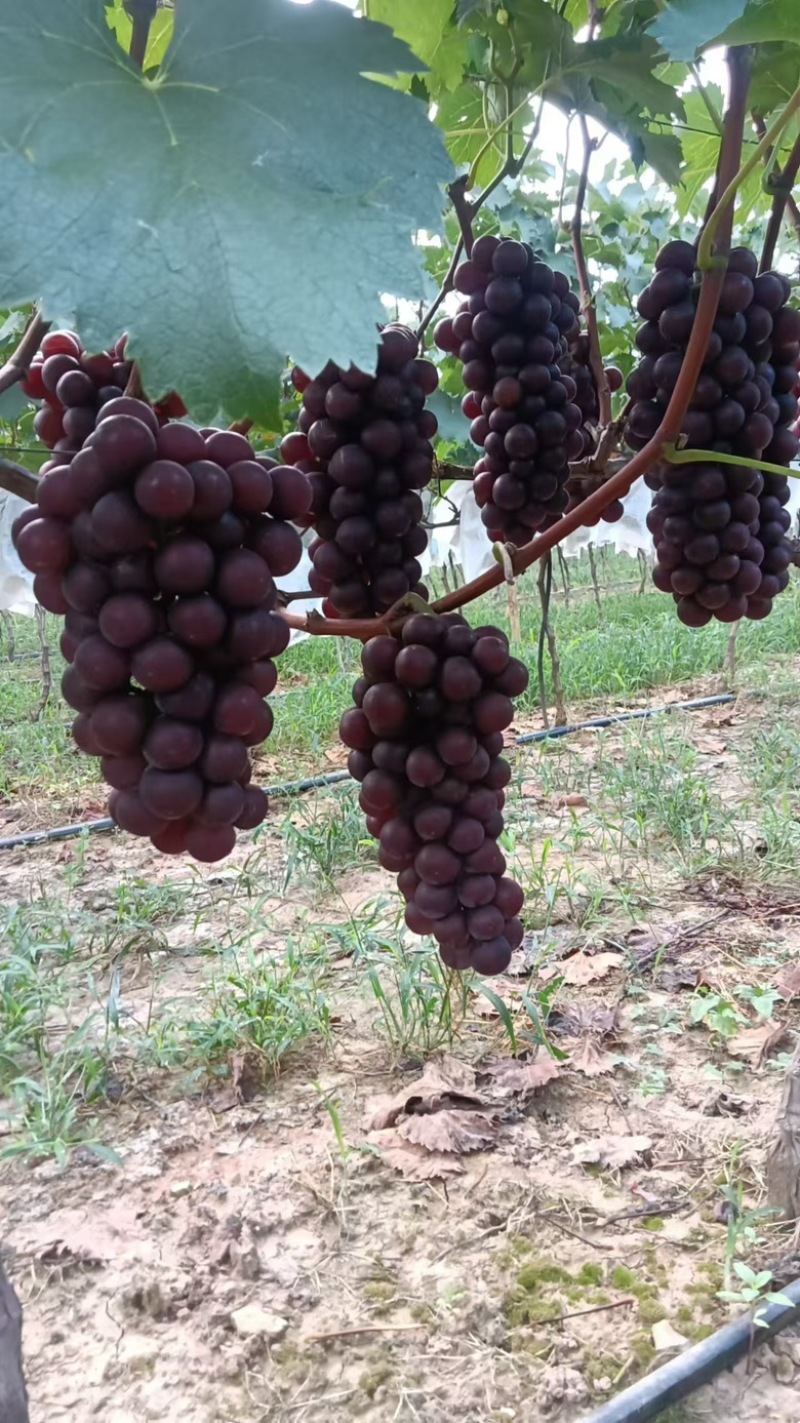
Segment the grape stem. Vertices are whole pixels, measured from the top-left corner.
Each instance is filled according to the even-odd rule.
[[[44,321],[36,310],[34,311],[18,345],[8,360],[0,369],[0,394],[26,378],[32,361],[51,323]]]
[[[792,192],[800,166],[800,134],[781,172],[774,170],[768,182],[769,189],[773,194],[773,204],[762,251],[759,271],[764,272],[770,270],[773,264],[775,251],[781,228],[788,204],[792,203],[794,207],[792,218],[800,236],[800,214],[794,201]]]
[[[541,559],[577,529],[598,518],[612,502],[624,497],[637,479],[654,467],[663,457],[664,447],[675,446],[701,370],[717,311],[725,273],[724,265],[712,265],[703,269],[695,319],[680,372],[661,425],[645,446],[602,486],[532,541],[512,552],[511,561],[516,576]],[[726,53],[730,74],[730,95],[725,120],[719,167],[719,189],[723,196],[740,168],[750,70],[750,51],[735,47]],[[289,627],[316,635],[341,635],[363,640],[393,629],[385,619],[328,620],[315,613],[306,617],[281,613]],[[431,605],[431,610],[440,613],[458,610],[504,583],[505,573],[498,565]],[[717,247],[721,252],[729,251],[734,213],[728,201],[717,224]]]
[[[748,468],[770,474],[800,479],[800,470],[794,470],[789,467],[768,462],[761,459],[751,458],[710,450],[678,449],[673,445],[666,444],[663,449],[662,458],[671,465],[689,465],[695,463],[715,463]]]
[[[22,466],[10,460],[0,457],[0,488],[30,503],[36,502],[36,491],[38,483],[38,477]]]
[[[697,265],[701,272],[705,271],[716,261],[715,242],[723,220],[732,211],[737,192],[763,157],[779,140],[793,117],[800,108],[800,88],[797,88],[790,99],[750,156],[723,188],[722,181],[718,185],[721,195],[707,223],[699,243]]]
[[[612,421],[611,393],[602,357],[596,311],[588,268],[582,241],[583,210],[586,198],[591,160],[597,146],[596,140],[590,137],[585,116],[580,113],[579,120],[584,148],[583,158],[576,199],[574,214],[570,226],[572,245],[580,288],[582,309],[585,315],[588,339],[590,364],[598,394],[600,427],[606,429]]]
[[[129,51],[129,55],[133,63],[141,70],[143,69],[150,33],[152,22],[156,15],[158,7],[157,0],[126,0],[125,8],[132,21],[132,31]]]

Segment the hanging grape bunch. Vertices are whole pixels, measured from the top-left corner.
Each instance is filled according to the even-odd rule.
[[[378,839],[380,864],[398,875],[397,885],[406,901],[405,921],[413,933],[434,935],[446,966],[489,974],[503,973],[523,935],[518,915],[524,899],[520,886],[505,876],[506,862],[498,841],[503,829],[503,806],[511,769],[501,755],[504,731],[513,721],[513,698],[523,693],[529,680],[526,666],[510,655],[506,634],[493,627],[470,628],[463,617],[420,614],[406,620],[400,639],[382,634],[365,643],[362,656],[363,675],[354,686],[355,707],[342,716],[339,735],[350,750],[348,769],[361,784],[360,800],[369,833]]]
[[[488,535],[519,545],[562,514],[568,503],[566,488],[569,461],[583,456],[582,413],[575,401],[578,386],[558,365],[578,331],[579,302],[564,276],[536,259],[528,244],[485,235],[475,242],[470,258],[458,267],[454,284],[466,296],[455,316],[438,322],[434,335],[437,346],[462,361],[464,383],[469,392],[461,406],[471,422],[471,439],[485,451],[474,468],[474,491]]]
[[[581,331],[571,342],[567,354],[559,359],[559,365],[563,373],[570,375],[576,384],[574,402],[580,409],[582,416],[581,434],[583,438],[583,451],[576,459],[590,458],[596,450],[599,432],[600,410],[599,395],[591,361],[589,336]],[[605,476],[581,475],[570,474],[567,486],[569,501],[565,513],[583,502],[604,480]],[[611,502],[600,514],[586,520],[585,526],[592,527],[601,521],[609,523],[617,522],[623,516],[624,508],[622,501],[618,499]],[[607,367],[605,373],[611,393],[619,392],[623,383],[622,373],[615,367]]]
[[[787,586],[791,555],[786,533],[790,525],[788,480],[743,466],[701,462],[678,466],[662,464],[645,480],[656,493],[648,520],[658,554],[653,576],[657,588],[674,596],[679,618],[689,626],[701,627],[714,618],[727,622],[767,616],[775,596]],[[682,426],[688,447],[789,465],[799,445],[790,428],[797,413],[795,391],[800,343],[800,313],[787,307],[790,290],[785,278],[773,271],[758,275],[757,259],[748,249],[738,248],[731,253],[705,361]],[[645,321],[636,338],[642,358],[627,383],[632,406],[626,433],[627,443],[640,450],[658,430],[678,378],[695,317],[699,287],[695,277],[695,249],[688,242],[670,242],[657,256],[655,278],[639,297],[639,312]]]
[[[161,423],[147,402],[120,395],[102,404],[79,452],[52,467],[40,478],[36,505],[18,517],[12,533],[22,563],[35,574],[34,592],[42,607],[65,618],[60,650],[69,664],[61,681],[65,700],[77,713],[72,732],[81,751],[100,758],[103,776],[112,789],[108,810],[121,829],[150,838],[157,849],[214,862],[233,849],[237,829],[251,829],[263,820],[267,806],[264,792],[252,785],[249,749],[268,738],[274,719],[266,699],[278,680],[273,658],[286,648],[290,630],[276,612],[275,579],[295,568],[301,553],[300,536],[288,521],[307,514],[310,498],[307,479],[300,471],[257,460],[248,441],[232,431],[198,431],[183,423]]]
[[[125,358],[126,337],[122,338],[111,350],[97,354],[87,352],[76,334],[68,331],[52,331],[45,336],[22,385],[22,390],[30,399],[44,402],[34,418],[34,429],[38,438],[58,456],[57,464],[75,453],[93,431],[98,413],[102,406],[120,397],[130,381],[133,363]],[[179,418],[187,413],[181,399],[172,393],[157,409],[160,424],[168,417]]]
[[[424,407],[426,398],[437,388],[438,374],[433,363],[417,357],[418,342],[410,331],[391,325],[382,332],[375,375],[330,364],[312,381],[297,369],[292,377],[303,398],[298,431],[284,438],[281,449],[285,458],[309,474],[314,495],[310,520],[317,536],[310,549],[313,568],[309,581],[313,591],[324,598],[323,611],[330,617],[361,617],[383,613],[411,591],[427,599],[418,559],[428,544],[422,524],[423,506],[419,491],[429,485],[433,467],[436,417]]]

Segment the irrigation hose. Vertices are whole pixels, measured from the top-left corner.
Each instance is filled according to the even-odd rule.
[[[615,725],[677,711],[692,711],[733,702],[737,699],[731,692],[708,697],[586,720],[578,723],[546,729],[516,737],[513,745],[524,746],[562,737],[582,731],[608,728]],[[109,816],[100,819],[44,830],[28,832],[0,839],[0,850],[4,850],[36,845],[78,837],[83,834],[111,831],[116,827]],[[337,784],[351,779],[348,771],[337,771],[264,788],[267,796],[278,797],[301,794],[310,790]]]
[[[790,1303],[758,1306],[759,1323],[755,1325],[752,1313],[745,1314],[679,1355],[602,1406],[599,1410],[584,1418],[581,1423],[648,1423],[726,1370],[731,1369],[754,1349],[770,1340],[783,1330],[800,1319],[800,1278],[780,1292]]]

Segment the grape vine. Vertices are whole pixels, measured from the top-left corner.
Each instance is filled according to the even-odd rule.
[[[298,359],[283,392],[295,425],[265,455],[247,420],[228,430],[203,424],[173,391],[149,401],[134,338],[99,351],[33,313],[16,350],[0,369],[0,395],[16,383],[35,411],[34,434],[50,454],[37,479],[36,504],[16,519],[13,539],[42,606],[63,619],[64,697],[76,713],[72,734],[81,752],[99,758],[115,823],[167,853],[217,861],[265,817],[266,797],[252,782],[251,750],[270,736],[278,659],[294,630],[362,641],[362,668],[340,731],[381,864],[397,875],[409,930],[434,936],[448,967],[501,973],[521,939],[521,891],[508,876],[500,842],[508,771],[502,744],[529,675],[496,626],[470,627],[460,609],[540,561],[577,527],[620,519],[625,495],[641,476],[653,491],[654,583],[675,599],[678,619],[692,627],[766,617],[789,580],[788,470],[797,453],[800,312],[774,251],[800,164],[800,140],[781,148],[800,107],[800,88],[781,109],[775,98],[742,159],[748,108],[765,84],[757,43],[728,49],[729,93],[703,231],[665,244],[638,302],[637,350],[619,356],[629,380],[603,358],[584,225],[591,166],[601,143],[578,112],[584,154],[569,237],[578,289],[521,219],[483,221],[503,182],[519,178],[533,150],[548,90],[561,95],[557,53],[549,50],[534,120],[518,132],[532,48],[520,16],[507,11],[491,31],[491,77],[502,100],[500,113],[448,189],[459,231],[437,293],[417,329],[364,317],[355,364],[333,332],[309,342],[305,318],[298,318]],[[431,603],[422,576],[428,498],[438,476],[434,399],[443,372],[451,395],[460,374],[464,432],[480,453],[468,476],[497,563],[490,572]],[[733,242],[735,195],[764,160],[775,192],[762,254]],[[300,562],[304,538],[311,559],[310,590],[322,613],[292,614],[279,584]],[[153,0],[132,10],[131,69],[149,68]],[[395,211],[387,183],[359,196],[360,217]],[[425,221],[407,170],[397,202],[417,231]],[[605,16],[591,5],[584,51],[590,66]],[[374,64],[358,53],[359,73],[393,73],[395,58],[376,50]],[[3,461],[4,480],[20,490],[19,466]],[[430,158],[425,182],[438,191],[438,160]],[[383,44],[367,21],[355,35]],[[355,162],[340,177],[352,187]]]

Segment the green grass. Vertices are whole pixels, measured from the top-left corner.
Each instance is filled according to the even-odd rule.
[[[624,701],[652,689],[719,673],[724,664],[729,628],[716,623],[697,632],[679,624],[670,600],[649,589],[642,597],[635,592],[603,593],[600,609],[591,595],[573,590],[568,607],[562,596],[554,601],[552,618],[556,633],[568,710],[579,710],[578,704],[603,698]],[[62,663],[58,649],[56,619],[48,619],[48,635],[52,650],[54,693],[41,719],[33,720],[41,692],[41,677],[36,660],[9,663],[0,656],[0,794],[13,803],[15,799],[46,796],[52,803],[53,820],[93,786],[103,795],[93,762],[76,752],[69,734],[70,713],[57,692]],[[339,717],[349,704],[352,683],[358,672],[358,646],[321,636],[296,645],[281,658],[279,692],[274,696],[275,728],[266,748],[268,755],[291,760],[294,773],[320,769],[321,756],[336,740]],[[773,679],[788,657],[800,652],[800,581],[795,581],[764,622],[742,624],[736,650],[740,682],[754,687]],[[540,604],[531,580],[520,583],[522,636],[518,652],[535,673]],[[470,615],[508,627],[505,595],[500,591],[483,600]],[[35,652],[38,642],[32,621],[17,617],[14,622],[18,652]],[[638,564],[620,554],[607,559],[608,578],[618,581],[636,576]],[[588,580],[588,561],[571,561],[570,573],[577,589]],[[538,712],[536,676],[519,704],[522,711]],[[549,667],[546,659],[547,687],[552,696]]]

